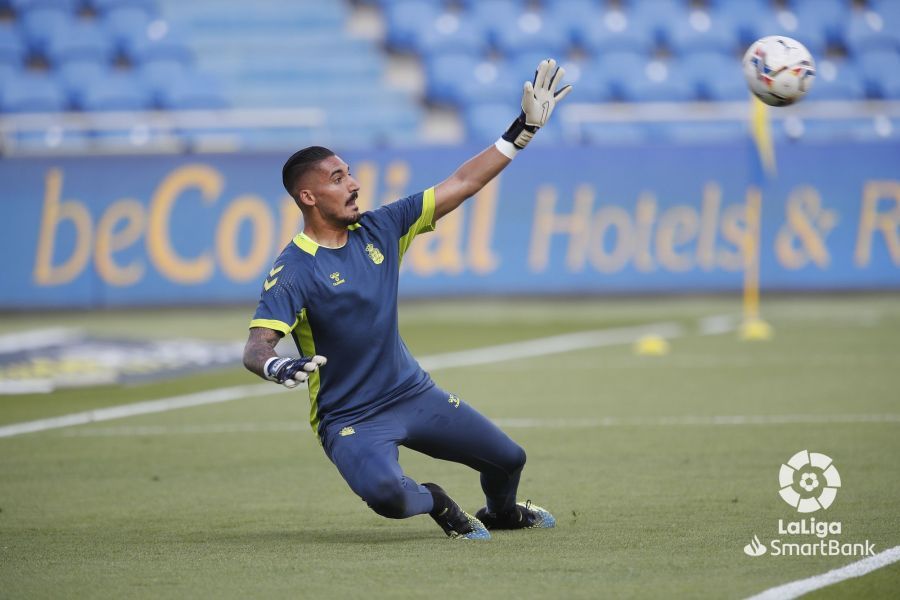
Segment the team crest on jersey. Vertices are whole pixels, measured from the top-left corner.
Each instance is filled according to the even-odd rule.
[[[454,394],[450,392],[448,402],[456,408],[459,408],[460,404],[460,398]]]
[[[330,277],[333,281],[332,286],[337,286],[342,284],[345,283],[345,279],[342,278],[339,272],[335,272],[330,275]]]
[[[381,264],[384,260],[384,256],[379,249],[375,247],[371,242],[365,248],[365,250],[371,259],[376,265]]]

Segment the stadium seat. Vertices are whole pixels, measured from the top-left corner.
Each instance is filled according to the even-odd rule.
[[[71,27],[73,20],[71,14],[63,10],[55,8],[38,8],[25,13],[20,19],[22,32],[30,50],[39,55],[44,56],[48,41],[64,36],[66,31]]]
[[[773,8],[769,0],[745,0],[738,2],[725,2],[721,1],[710,3],[714,20],[725,17],[733,24],[734,30],[737,34],[741,46],[747,46],[760,36],[757,33],[760,22],[771,20],[773,16]]]
[[[193,53],[177,32],[173,32],[174,26],[163,20],[154,20],[148,26],[146,32],[143,36],[128,40],[124,50],[125,54],[132,63],[137,64],[155,60],[178,60],[189,65],[193,58]]]
[[[540,13],[528,11],[521,14],[513,22],[498,30],[496,37],[497,47],[507,57],[520,55],[525,52],[536,52],[543,53],[545,57],[556,57],[560,60],[567,55],[571,40],[568,27],[551,18],[542,17]]]
[[[681,59],[678,65],[678,75],[696,86],[702,98],[709,100],[734,100],[736,95],[742,98],[746,98],[748,92],[740,61],[735,57],[715,52],[692,53]]]
[[[196,75],[182,78],[173,82],[168,86],[159,91],[160,108],[174,110],[215,109],[227,108],[228,104],[224,96],[215,82],[208,78]]]
[[[589,67],[583,78],[602,82],[608,89],[609,98],[621,99],[624,95],[623,86],[627,80],[637,77],[642,77],[649,60],[647,55],[631,52],[610,52],[599,57]]]
[[[726,54],[731,54],[740,49],[738,29],[725,13],[711,13],[700,10],[692,10],[682,14],[673,21],[663,26],[663,32],[667,45],[674,54],[684,55],[691,52],[701,52],[716,51]]]
[[[0,64],[15,66],[21,65],[26,55],[26,48],[21,39],[17,31],[12,27],[6,24],[0,23]]]
[[[157,6],[156,0],[85,0],[85,4],[99,14],[106,15],[112,11],[124,9],[137,9],[149,15],[156,14]]]
[[[11,83],[14,79],[19,77],[20,70],[18,66],[0,62],[0,93],[7,84],[11,85]]]
[[[81,94],[79,108],[85,111],[133,111],[151,108],[151,97],[133,74],[120,74],[116,73],[105,77],[97,81],[92,85],[85,87]]]
[[[862,54],[855,59],[871,95],[887,98],[886,90],[897,89],[896,84],[900,83],[900,53],[887,50],[876,50]]]
[[[796,17],[801,31],[807,32],[814,31],[825,37],[829,44],[837,44],[841,42],[843,29],[851,14],[849,3],[843,0],[793,0],[790,5],[790,10]]]
[[[478,56],[484,55],[488,48],[488,43],[483,32],[474,24],[464,22],[460,15],[448,12],[443,12],[426,24],[420,27],[414,37],[413,44],[417,51],[426,55],[433,55],[448,52],[463,52]]]
[[[676,102],[697,100],[699,96],[696,87],[689,80],[677,73],[678,69],[675,64],[658,61],[650,61],[645,68],[620,82],[622,97],[628,102]]]
[[[109,35],[116,45],[118,51],[125,54],[129,41],[135,39],[146,36],[151,19],[147,12],[141,8],[133,6],[123,6],[110,9],[103,15],[102,22]]]
[[[629,3],[625,13],[629,24],[629,28],[633,27],[637,31],[649,31],[656,45],[668,45],[667,33],[672,24],[685,19],[687,14],[686,3],[680,0],[640,0]]]
[[[846,62],[838,62],[827,60],[817,65],[816,79],[807,97],[817,100],[860,100],[866,98],[866,88],[863,80],[857,69],[848,66]]]
[[[0,112],[55,112],[65,110],[68,106],[67,97],[54,78],[44,75],[26,74],[11,80],[0,92]]]
[[[396,50],[405,51],[411,51],[416,48],[416,44],[420,36],[420,29],[429,27],[439,16],[442,12],[438,7],[431,3],[414,0],[406,0],[402,2],[392,3],[385,7],[385,19],[387,31],[386,39],[388,46]]]
[[[479,0],[478,2],[471,4],[464,14],[467,22],[484,32],[488,40],[492,45],[497,46],[502,30],[512,27],[522,14],[522,5],[514,0]]]
[[[587,16],[592,20],[586,20],[573,24],[575,40],[589,52],[596,56],[602,56],[608,53],[629,52],[648,54],[653,52],[657,43],[655,30],[652,24],[640,19],[629,17],[625,12],[609,10],[602,13],[592,13]]]
[[[86,90],[107,77],[110,68],[107,64],[89,60],[70,60],[64,62],[55,69],[56,77],[70,98],[70,103],[76,106],[81,106],[83,97]]]
[[[809,24],[809,20],[805,18],[799,18],[793,13],[785,11],[771,13],[755,23],[751,30],[751,36],[747,45],[757,39],[770,35],[778,35],[790,37],[800,42],[811,52],[814,57],[821,57],[825,55],[828,43],[824,30],[818,27],[815,23]]]
[[[15,14],[21,15],[34,10],[51,9],[63,11],[69,14],[73,14],[81,3],[81,0],[7,0],[10,7]]]
[[[900,50],[900,32],[886,25],[884,17],[872,11],[865,12],[853,15],[847,24],[844,33],[844,43],[849,53],[855,55],[872,50]]]
[[[161,93],[167,86],[188,76],[188,69],[181,61],[171,60],[160,60],[156,61],[150,61],[141,65],[136,74],[141,83],[153,96],[155,105],[161,105]]]
[[[61,35],[49,39],[45,47],[45,56],[52,65],[58,65],[70,60],[86,60],[101,63],[111,63],[115,50],[112,42],[105,30],[93,22],[76,21]]]

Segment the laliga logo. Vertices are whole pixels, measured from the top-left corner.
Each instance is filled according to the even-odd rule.
[[[779,472],[780,496],[800,513],[812,513],[820,509],[827,509],[834,501],[837,490],[841,485],[840,475],[832,463],[832,459],[826,455],[802,450],[794,455],[787,463],[782,465]]]

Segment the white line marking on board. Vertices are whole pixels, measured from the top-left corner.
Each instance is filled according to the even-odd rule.
[[[845,580],[862,576],[873,571],[900,561],[900,546],[896,546],[878,554],[830,571],[825,573],[771,588],[749,598],[747,600],[788,600],[796,598],[808,593]]]
[[[644,335],[652,333],[665,338],[680,337],[686,333],[684,326],[671,322],[663,322],[654,324],[572,333],[463,351],[426,356],[419,361],[424,369],[431,370],[488,364],[560,353],[576,350],[632,343]],[[282,387],[269,384],[256,384],[214,390],[144,402],[115,406],[32,421],[0,426],[0,438],[77,425],[217,403],[289,391]],[[701,335],[708,329],[702,328]],[[717,329],[716,333],[725,332]]]
[[[679,416],[648,418],[625,418],[615,417],[593,418],[491,418],[492,422],[506,429],[527,429],[531,428],[550,429],[625,427],[652,427],[792,425],[880,423],[900,423],[900,414],[847,414],[843,415],[743,415],[719,416]],[[309,427],[308,423],[299,421],[273,421],[269,422],[252,422],[182,425],[154,425],[81,428],[66,431],[61,434],[66,437],[124,437],[209,434],[287,432],[306,431]]]

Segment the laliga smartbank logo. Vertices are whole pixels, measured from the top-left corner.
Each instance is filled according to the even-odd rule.
[[[743,550],[750,557],[760,557],[767,554],[778,557],[789,556],[874,556],[876,547],[867,540],[861,543],[845,543],[833,536],[842,535],[842,523],[838,521],[827,521],[811,517],[798,520],[778,519],[777,532],[779,536],[792,536],[786,539],[781,537],[772,539],[766,544],[755,534]],[[832,505],[841,486],[841,477],[831,458],[824,454],[803,450],[793,455],[779,470],[779,494],[784,501],[799,513],[806,514],[828,509]]]

